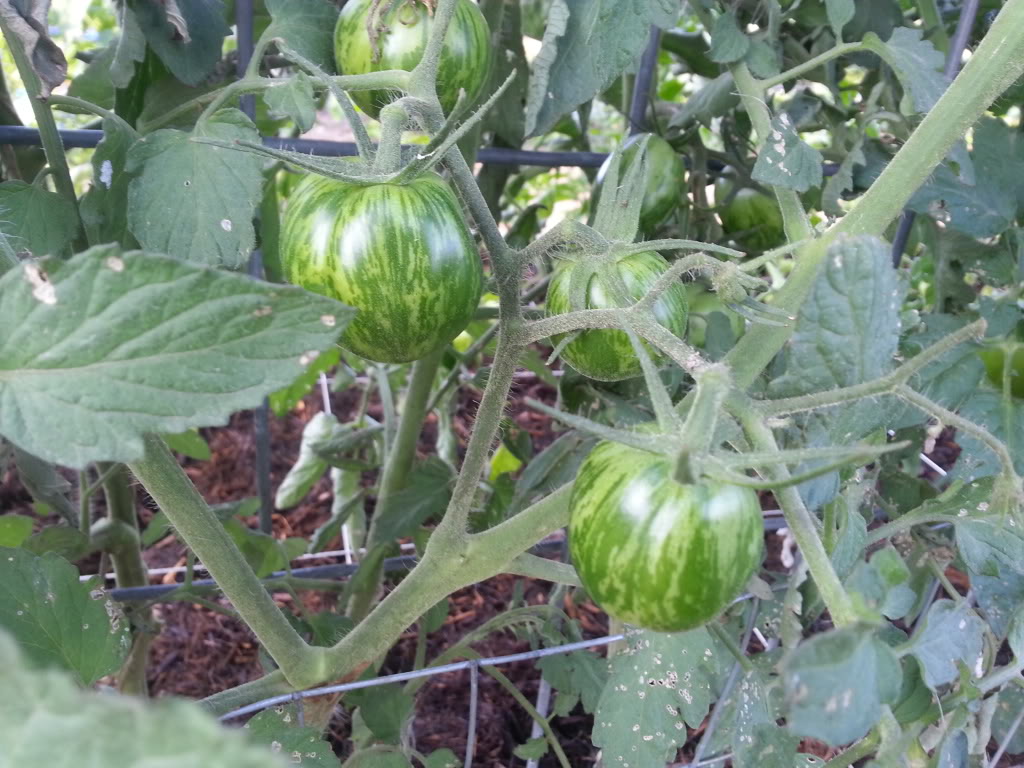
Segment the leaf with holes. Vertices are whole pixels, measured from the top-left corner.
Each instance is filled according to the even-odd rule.
[[[285,761],[291,764],[300,764],[305,768],[337,768],[338,760],[331,747],[322,737],[317,728],[299,726],[297,709],[294,704],[277,706],[259,713],[247,722],[244,727],[246,734],[252,742],[267,747],[273,752],[284,757]]]
[[[77,568],[53,553],[40,557],[22,549],[0,548],[0,626],[12,635],[34,666],[59,668],[71,673],[80,685],[89,686],[100,678],[117,670],[125,658],[130,646],[129,625],[121,612],[102,592],[90,593],[90,589],[79,581]]]
[[[892,704],[899,692],[901,676],[898,660],[890,649],[867,629],[851,628],[836,630],[816,636],[798,646],[784,664],[783,673],[788,728],[800,736],[818,739],[830,745],[846,744],[862,738],[881,716],[883,704]]]
[[[752,178],[763,184],[804,192],[810,188],[820,186],[823,178],[822,166],[823,158],[820,152],[801,139],[787,113],[780,113],[773,119],[770,132],[759,154],[752,173]]]
[[[254,407],[269,393],[292,381],[318,353],[331,346],[353,313],[341,303],[289,286],[273,285],[146,252],[122,252],[114,245],[96,247],[65,262],[48,262],[41,268],[28,263],[0,277],[0,374],[0,435],[45,460],[77,468],[94,461],[129,461],[142,457],[144,433],[177,433],[194,426],[222,424],[237,410]]]
[[[103,123],[103,137],[93,153],[92,158],[93,177],[89,188],[80,201],[80,214],[90,243],[124,242],[127,235],[128,188],[131,180],[127,170],[128,151],[139,136],[117,121],[105,119]]]
[[[605,762],[610,765],[626,762],[641,766],[664,765],[687,739],[686,725],[696,728],[706,716],[714,694],[732,662],[727,652],[716,644],[706,630],[702,628],[685,633],[667,634],[645,631],[633,631],[627,636],[628,649],[614,656],[609,677],[597,706],[593,735],[594,744],[602,749]]]
[[[203,264],[237,267],[243,264],[254,247],[255,235],[252,220],[263,190],[262,160],[256,155],[194,142],[193,135],[227,141],[242,140],[259,141],[256,126],[236,108],[217,111],[206,123],[197,125],[194,134],[170,129],[158,130],[135,143],[128,152],[128,171],[133,174],[128,193],[128,225],[143,248]]]
[[[928,687],[934,690],[941,685],[953,682],[958,676],[957,662],[961,662],[976,675],[980,677],[983,661],[983,634],[986,626],[965,600],[958,603],[944,599],[934,602],[929,609],[923,625],[906,647],[906,651],[913,654],[920,663],[922,676]]]

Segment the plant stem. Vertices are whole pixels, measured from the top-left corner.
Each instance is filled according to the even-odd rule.
[[[707,623],[706,627],[710,633],[721,643],[722,643],[740,666],[745,674],[754,670],[753,664],[729,633],[726,631],[716,619]]]
[[[556,737],[547,718],[540,715],[530,702],[519,690],[514,683],[495,667],[485,666],[481,668],[492,676],[516,701],[542,729],[560,764],[564,768],[571,768],[571,764]]]
[[[505,572],[530,578],[543,580],[558,584],[580,587],[582,584],[574,567],[566,563],[540,557],[524,552],[518,556],[505,568]]]
[[[292,684],[299,688],[313,685],[325,679],[323,671],[323,649],[311,647],[304,642],[274,602],[218,519],[209,508],[159,436],[148,435],[145,439],[145,457],[129,464],[131,470],[158,504],[182,539],[198,556],[245,622],[250,627]]]
[[[843,752],[827,761],[822,768],[846,768],[856,762],[874,752],[879,743],[879,737],[873,732],[860,741],[853,745]]]
[[[291,692],[295,689],[289,684],[282,671],[278,669],[273,671],[258,679],[212,695],[199,701],[199,705],[213,716],[219,716],[231,711],[264,699]]]
[[[414,460],[419,437],[427,411],[426,407],[439,364],[444,351],[443,346],[416,362],[413,368],[397,431],[385,464],[380,482],[376,505],[367,540],[368,550],[386,544],[380,538],[378,522],[389,515],[396,495],[405,485]],[[357,621],[365,617],[379,588],[382,575],[382,562],[378,562],[372,577],[360,581],[359,588],[352,592],[347,614]],[[386,380],[386,374],[382,373],[381,378]],[[382,398],[386,393],[382,389]]]
[[[758,81],[758,85],[765,90],[799,77],[803,74],[813,70],[835,58],[864,50],[863,44],[859,42],[852,42],[839,44],[776,76]]]
[[[775,492],[789,528],[793,535],[836,626],[852,625],[856,620],[856,614],[848,594],[840,581],[818,534],[813,517],[805,505],[796,487],[787,486]],[[735,396],[727,403],[727,407],[739,421],[752,445],[759,451],[777,451],[778,447],[771,430],[764,424],[748,402],[741,402],[739,397]],[[789,479],[789,471],[783,466],[764,467],[763,474],[771,479],[783,481]]]
[[[409,119],[406,110],[396,103],[386,105],[381,111],[380,120],[382,129],[381,137],[373,164],[373,171],[381,175],[396,173],[401,167],[401,145],[402,129]]]
[[[58,106],[63,105],[91,113],[105,120],[109,120],[116,124],[120,130],[124,131],[130,136],[137,136],[136,130],[120,116],[113,112],[87,101],[75,97],[53,94],[47,100],[49,104]]]

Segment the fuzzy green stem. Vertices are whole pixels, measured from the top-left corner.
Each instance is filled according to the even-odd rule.
[[[436,80],[446,33],[455,12],[456,0],[440,0],[435,10],[430,34],[422,58],[409,77],[409,94],[439,106],[436,88]]]
[[[871,732],[870,734],[838,755],[825,762],[823,768],[847,768],[853,764],[874,752],[877,748],[879,744],[879,738],[875,732]]]
[[[713,445],[717,420],[730,388],[728,369],[720,365],[712,365],[695,374],[696,386],[695,398],[680,432],[680,446],[675,465],[675,480],[682,484],[693,484],[699,480],[701,473],[700,464]]]
[[[177,462],[165,443],[158,436],[148,435],[145,439],[145,454],[143,458],[129,464],[130,469],[158,504],[184,542],[196,553],[238,612],[282,670],[289,681],[297,687],[312,685],[325,679],[322,662],[323,649],[310,647],[301,638],[274,602],[218,519],[210,509]]]
[[[583,586],[575,569],[569,564],[536,556],[529,553],[523,553],[514,559],[510,565],[506,567],[505,572],[533,579],[538,579],[558,584],[563,584],[576,587]]]
[[[840,627],[853,624],[857,617],[850,599],[838,577],[817,532],[814,520],[795,486],[788,486],[776,491],[776,497],[783,511],[787,524],[796,541],[835,624]],[[772,432],[761,420],[749,403],[742,401],[739,396],[734,396],[727,404],[728,408],[739,421],[752,445],[759,451],[777,451],[778,447]],[[784,481],[789,478],[789,471],[783,466],[765,467],[762,474],[771,479]]]
[[[707,630],[726,648],[740,666],[744,673],[750,673],[754,669],[753,664],[730,634],[725,630],[717,620],[712,620],[705,625]]]
[[[984,319],[980,319],[944,337],[885,376],[857,385],[796,397],[757,402],[758,411],[766,415],[779,416],[833,406],[869,397],[895,392],[897,388],[905,384],[916,374],[961,344],[979,339],[984,335],[987,324]]]
[[[444,350],[443,346],[416,362],[413,368],[397,431],[383,470],[374,514],[367,539],[368,549],[388,543],[380,540],[379,521],[389,515],[397,494],[405,485],[415,457],[416,449],[426,413],[428,400]],[[383,563],[377,563],[373,577],[360,582],[360,588],[353,592],[348,609],[348,615],[358,621],[367,615],[380,585]]]
[[[381,135],[373,165],[373,171],[379,174],[394,174],[401,168],[401,144],[402,130],[408,120],[408,115],[403,107],[396,103],[385,105],[380,113]]]
[[[135,129],[121,117],[115,113],[85,100],[74,97],[53,94],[48,99],[48,103],[55,106],[62,106],[71,107],[88,112],[116,124],[120,130],[124,131],[130,136],[137,136]]]
[[[760,88],[765,90],[797,78],[806,73],[814,70],[835,58],[864,50],[863,44],[859,42],[839,44],[776,76],[762,80],[757,81]]]

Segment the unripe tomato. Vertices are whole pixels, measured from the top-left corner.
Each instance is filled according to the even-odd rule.
[[[627,334],[618,329],[595,329],[582,331],[562,351],[561,356],[566,363],[585,376],[600,381],[617,381],[642,375],[641,365]],[[642,252],[621,258],[616,265],[631,299],[635,301],[643,297],[669,265],[661,255],[655,252]],[[681,338],[685,332],[688,306],[686,292],[682,283],[676,283],[663,293],[654,305],[653,310],[659,323]],[[563,314],[572,310],[570,294],[571,273],[578,265],[564,260],[557,267],[548,289],[546,308],[549,315]],[[586,309],[604,309],[617,307],[598,276],[591,278],[587,293]],[[644,342],[653,358],[658,359],[658,353]],[[556,344],[564,337],[560,335],[553,338]]]
[[[733,237],[740,245],[752,250],[766,251],[784,244],[786,240],[783,218],[777,203],[772,197],[755,189],[745,188],[739,189],[733,197],[729,198],[735,185],[731,179],[722,176],[715,182],[715,199],[725,232]]]
[[[343,74],[362,74],[392,69],[412,71],[422,58],[433,24],[433,16],[421,0],[402,0],[383,15],[383,31],[375,43],[371,43],[367,28],[367,21],[376,3],[372,0],[350,0],[343,7],[335,28],[334,49],[338,70]],[[475,102],[488,80],[491,63],[492,50],[488,25],[477,5],[469,0],[457,0],[455,12],[446,32],[437,74],[437,91],[443,110],[447,115],[455,107],[461,89],[465,90],[468,104]],[[380,109],[400,95],[386,90],[349,91],[350,98],[365,112],[376,119],[379,115]],[[380,8],[387,8],[387,1]]]
[[[646,136],[651,136],[647,146],[647,158],[648,176],[640,216],[640,230],[647,235],[653,233],[678,206],[684,195],[684,168],[679,156],[668,142],[654,134],[636,134],[628,139],[624,145],[619,171],[620,183],[636,157],[641,139]],[[596,212],[604,179],[610,160],[608,158],[598,171],[591,205],[592,215]]]
[[[338,300],[359,310],[342,335],[341,345],[366,359],[395,364],[419,359],[456,337],[471,322],[482,292],[482,269],[479,256],[454,194],[442,177],[430,172],[407,184],[354,184],[314,175],[307,176],[294,191],[283,217],[280,246],[282,264],[287,281]]]
[[[1002,391],[1004,370],[1009,358],[1011,367],[1010,376],[1010,389],[1013,396],[1019,398],[1024,398],[1024,343],[1010,341],[996,345],[979,348],[978,354],[984,364],[989,380]]]
[[[596,446],[580,467],[570,499],[569,551],[587,593],[612,617],[639,627],[669,633],[697,628],[717,616],[739,595],[762,558],[763,524],[758,496],[752,489],[713,482],[681,485],[674,479],[671,459],[605,440]]]

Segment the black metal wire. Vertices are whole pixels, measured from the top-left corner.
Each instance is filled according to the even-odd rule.
[[[951,42],[945,65],[944,74],[949,83],[953,80],[960,68],[964,51],[974,25],[979,6],[981,0],[966,0],[959,17],[957,27]],[[916,214],[910,208],[905,208],[902,214],[893,240],[891,254],[894,268],[899,266]]]
[[[608,155],[598,152],[535,151],[488,147],[484,147],[476,154],[479,162],[492,164],[549,167],[565,166],[588,167],[599,167]],[[321,156],[357,156],[356,144],[349,142],[271,137],[263,137],[264,145],[272,148],[290,150]],[[38,129],[21,126],[0,126],[0,144],[41,146]],[[66,129],[59,132],[65,148],[94,148],[103,137],[103,131],[84,129]]]
[[[629,116],[629,131],[630,135],[642,132],[646,129],[646,112],[650,97],[651,84],[656,71],[660,47],[661,30],[657,26],[652,26],[650,31],[648,44],[642,56],[634,83]]]

